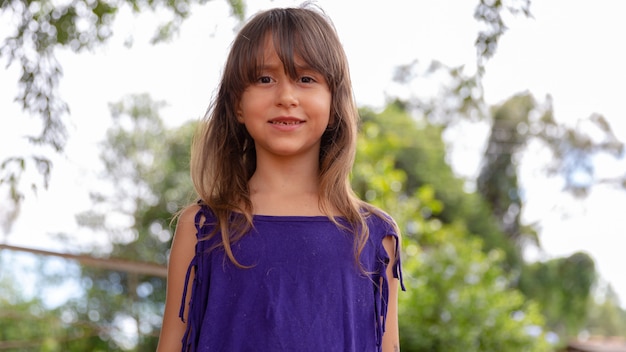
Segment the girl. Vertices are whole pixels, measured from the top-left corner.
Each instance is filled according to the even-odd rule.
[[[256,15],[243,27],[232,45],[217,96],[193,144],[191,162],[191,176],[200,200],[181,211],[171,249],[165,310],[159,345],[159,351],[268,351],[398,351],[397,293],[401,280],[399,253],[399,233],[393,220],[381,211],[358,199],[351,190],[348,177],[354,160],[358,118],[345,54],[331,22],[318,10],[303,7],[267,10]]]

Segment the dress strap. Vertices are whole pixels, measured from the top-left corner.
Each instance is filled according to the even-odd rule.
[[[186,275],[179,317],[186,325],[186,329],[182,341],[182,351],[195,351],[197,347],[197,335],[200,329],[200,325],[202,321],[202,315],[204,311],[204,307],[202,307],[202,295],[201,291],[205,290],[204,283],[208,284],[208,280],[203,280],[202,265],[202,247],[199,240],[201,236],[204,222],[203,217],[206,221],[206,215],[203,211],[204,207],[201,206],[200,210],[196,214],[194,222],[196,227],[196,236],[198,240],[195,247],[195,254],[190,263]],[[192,270],[195,274],[190,292],[191,296],[189,300],[188,309],[188,317],[186,323],[184,318],[185,304],[188,292],[189,282]]]
[[[388,234],[394,237],[395,241],[395,259],[394,263],[390,263],[390,259],[385,250],[382,248],[382,258],[380,258],[378,272],[373,277],[375,284],[375,295],[376,299],[375,304],[377,328],[377,345],[379,349],[382,348],[382,338],[385,331],[387,317],[389,297],[389,280],[386,269],[387,269],[388,265],[392,265],[393,277],[399,280],[402,291],[407,291],[404,285],[401,264],[399,236],[395,233]]]
[[[394,236],[395,240],[395,262],[393,265],[393,272],[394,278],[398,279],[400,282],[400,286],[402,290],[402,291],[406,291],[405,285],[404,284],[402,271],[401,260],[400,241],[397,235]]]
[[[197,256],[194,256],[187,270],[183,292],[181,305],[179,313],[179,317],[183,323],[186,323],[186,328],[182,341],[183,347],[183,351],[187,351],[187,348],[191,347],[189,343],[189,339],[191,331],[196,329],[191,329],[191,322],[194,320],[192,316],[194,310],[192,309],[193,303],[194,295],[192,294],[190,299],[188,312],[189,316],[186,322],[184,318],[185,305],[187,294],[190,276],[192,270],[198,271],[194,269],[197,268]],[[193,286],[192,291],[195,291],[195,286],[197,285],[197,281],[194,276]],[[193,341],[194,337],[190,340]]]

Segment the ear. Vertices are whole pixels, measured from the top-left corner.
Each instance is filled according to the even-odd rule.
[[[239,103],[235,112],[237,119],[238,122],[243,124],[244,123],[243,112],[240,106],[239,106],[240,104]]]

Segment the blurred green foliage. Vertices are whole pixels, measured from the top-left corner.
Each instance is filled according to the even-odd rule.
[[[170,40],[177,34],[184,20],[189,17],[194,6],[206,4],[209,0],[125,0],[121,1],[101,0],[54,1],[49,0],[0,0],[0,12],[7,21],[5,30],[0,38],[0,58],[6,61],[6,67],[16,65],[19,70],[18,93],[15,98],[26,115],[35,116],[41,120],[41,130],[26,137],[38,151],[16,152],[0,162],[0,186],[8,187],[12,201],[18,205],[24,196],[23,173],[40,173],[43,182],[32,181],[26,186],[33,189],[47,188],[52,168],[50,153],[63,153],[67,139],[66,121],[70,108],[59,94],[58,89],[63,76],[63,67],[56,57],[58,50],[67,50],[78,53],[93,49],[107,42],[113,34],[113,25],[120,12],[130,9],[133,13],[158,12],[164,22],[159,24],[151,41],[157,43]],[[227,0],[233,16],[241,21],[245,17],[245,2],[241,0]],[[5,120],[15,116],[3,116]]]
[[[551,347],[545,337],[544,321],[537,305],[527,300],[518,290],[511,288],[510,275],[503,270],[506,252],[495,244],[485,252],[483,237],[471,235],[467,226],[475,217],[463,205],[478,201],[475,194],[463,192],[461,180],[455,177],[445,161],[445,150],[440,127],[420,123],[398,104],[391,104],[382,112],[362,111],[364,116],[352,183],[356,191],[364,198],[393,214],[403,233],[403,267],[407,292],[400,293],[401,344],[403,351],[550,351]],[[496,229],[495,220],[485,213],[485,227]],[[441,216],[452,201],[454,210],[465,210]],[[437,198],[443,193],[445,201]]]
[[[594,300],[592,289],[598,284],[593,260],[583,252],[543,262],[526,263],[521,255],[526,245],[540,246],[537,227],[521,222],[524,201],[519,179],[518,161],[531,141],[538,141],[553,155],[546,174],[564,178],[564,189],[584,196],[595,182],[580,183],[581,174],[594,181],[593,156],[603,152],[619,157],[624,149],[601,114],[588,118],[601,140],[591,138],[588,131],[559,125],[554,118],[550,98],[541,103],[525,92],[493,107],[483,107],[481,79],[485,61],[492,56],[505,29],[501,11],[529,14],[529,2],[479,2],[474,17],[487,26],[477,37],[478,70],[475,76],[466,77],[462,67],[448,68],[435,61],[427,71],[447,70],[450,84],[430,102],[419,98],[390,102],[382,112],[361,108],[362,122],[352,184],[359,196],[389,212],[397,221],[403,233],[403,262],[407,291],[399,294],[402,351],[548,351],[554,348],[546,340],[557,334],[562,342],[584,330],[594,334],[626,335],[626,315],[610,286],[600,300]],[[108,246],[81,249],[96,257],[165,264],[171,240],[172,219],[176,211],[194,197],[188,176],[188,154],[194,123],[172,129],[166,128],[158,114],[164,103],[154,101],[147,95],[135,95],[111,105],[113,124],[102,147],[103,187],[92,192],[93,208],[76,216],[80,225],[106,235]],[[64,278],[79,282],[83,290],[59,307],[46,307],[41,296],[25,298],[15,289],[18,278],[0,275],[0,349],[16,351],[154,351],[164,302],[165,280],[157,277],[82,266],[80,274]],[[19,97],[25,111],[42,117],[43,131],[30,139],[34,145],[45,145],[62,152],[66,136],[62,118],[68,108],[55,94],[62,70],[53,53],[59,47],[79,52],[102,43],[111,35],[110,26],[121,6],[130,5],[134,11],[165,9],[172,17],[155,31],[154,43],[172,37],[193,6],[207,0],[105,2],[101,1],[77,1],[58,6],[48,1],[0,0],[0,11],[11,13],[18,25],[0,47],[0,55],[22,67]],[[486,122],[490,128],[481,170],[474,191],[466,188],[468,180],[457,178],[447,162],[447,147],[442,135],[460,121]],[[17,187],[30,162],[47,178],[52,165],[44,155],[10,157],[1,164],[1,182],[10,186],[14,200],[22,198]],[[233,15],[243,18],[244,3],[238,0],[230,0]],[[413,67],[409,66],[398,69],[405,81]],[[90,25],[77,28],[79,21]]]
[[[589,325],[592,331],[623,331],[623,312],[612,299],[594,306],[590,291],[596,280],[593,260],[583,253],[546,262],[526,263],[521,260],[519,243],[510,238],[490,211],[491,206],[478,191],[468,192],[446,162],[441,127],[415,119],[400,102],[392,102],[380,113],[363,108],[357,155],[351,181],[358,195],[390,213],[397,221],[403,233],[403,265],[407,292],[400,293],[400,320],[403,351],[548,351],[552,348],[547,339],[557,333],[564,340]],[[101,158],[105,166],[102,183],[109,186],[92,192],[93,208],[76,216],[79,223],[108,237],[109,248],[96,247],[86,250],[95,256],[165,264],[173,227],[170,221],[181,206],[192,200],[193,194],[187,169],[193,122],[170,130],[163,125],[159,112],[164,103],[154,101],[147,95],[135,95],[111,105],[113,123],[102,146]],[[80,282],[84,291],[61,306],[51,309],[43,307],[39,299],[22,301],[14,298],[0,302],[2,309],[12,313],[0,320],[5,341],[22,341],[8,325],[31,327],[33,350],[44,348],[50,351],[119,350],[149,351],[155,349],[164,299],[165,282],[163,278],[82,266],[79,276],[72,277]],[[608,323],[599,318],[603,314],[612,314],[613,319]],[[44,323],[46,331],[37,327]]]

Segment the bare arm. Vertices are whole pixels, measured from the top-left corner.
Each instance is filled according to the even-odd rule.
[[[398,319],[398,300],[399,280],[393,277],[393,263],[395,263],[396,257],[398,254],[396,252],[396,243],[395,238],[391,236],[388,236],[383,239],[383,245],[390,258],[389,264],[387,268],[386,273],[388,279],[389,291],[389,297],[386,321],[386,325],[382,343],[382,352],[400,352]]]
[[[173,240],[168,265],[168,271],[165,308],[164,314],[157,351],[160,352],[181,351],[182,347],[182,340],[186,327],[179,317],[179,311],[182,298],[187,270],[190,263],[195,253],[196,235],[196,231],[194,220],[198,207],[193,206],[184,210],[179,218]],[[190,296],[189,290],[184,304],[188,307]],[[193,271],[189,281],[190,287],[193,281]],[[185,311],[185,321],[187,321],[188,308]]]

